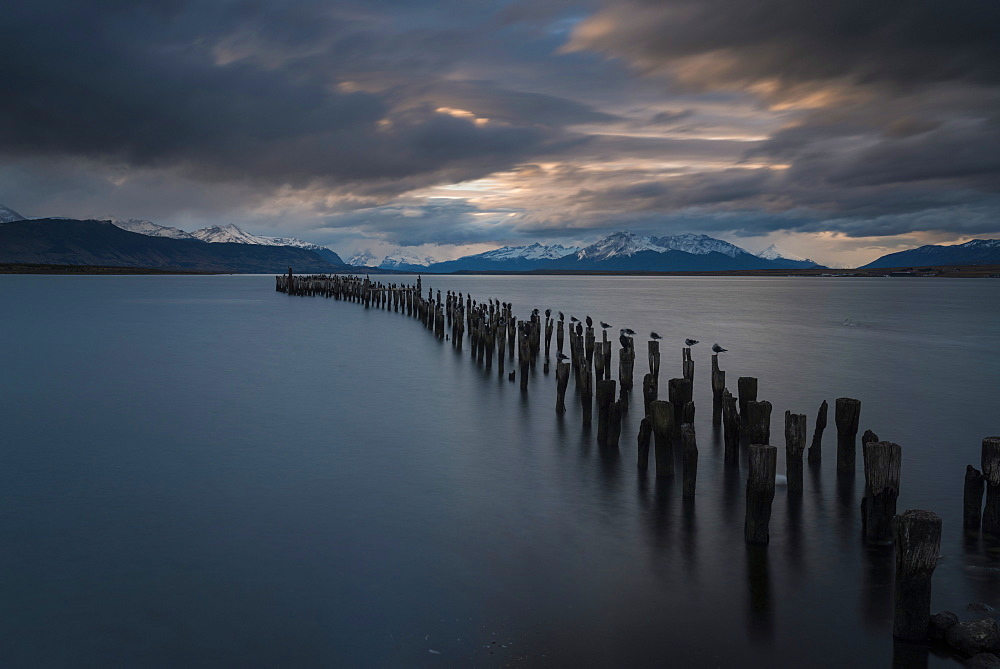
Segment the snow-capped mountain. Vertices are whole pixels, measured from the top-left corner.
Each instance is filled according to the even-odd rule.
[[[699,255],[704,255],[714,252],[721,253],[730,257],[735,258],[748,251],[731,243],[702,234],[695,234],[687,233],[660,237],[651,237],[650,241],[654,244],[668,250],[674,250]]]
[[[223,226],[214,226],[194,231],[191,235],[196,238],[209,243],[228,243],[251,244],[267,246],[282,246],[305,249],[315,252],[329,262],[336,264],[343,264],[342,259],[334,252],[328,248],[295,238],[259,236],[248,233],[234,224]]]
[[[426,271],[440,273],[463,271],[529,271],[540,268],[555,260],[571,255],[579,251],[578,247],[565,247],[561,245],[544,245],[537,243],[525,246],[506,246],[489,251],[431,265]]]
[[[611,234],[595,243],[581,249],[575,254],[577,260],[595,262],[601,262],[612,258],[629,257],[642,252],[661,252],[667,249],[654,242],[651,237],[636,235],[629,231],[622,231]]]
[[[149,236],[162,237],[177,239],[196,239],[193,235],[177,228],[159,225],[147,220],[133,219],[123,220],[115,217],[107,216],[95,217],[95,220],[105,220],[110,222],[117,227],[128,231]]]
[[[807,261],[808,259],[801,257],[781,249],[774,244],[772,244],[755,255],[759,257],[768,260],[783,259],[797,261]]]
[[[879,268],[940,265],[967,265],[1000,264],[1000,239],[976,239],[962,244],[950,245],[926,245],[917,248],[885,255],[861,268]]]
[[[520,259],[529,260],[548,260],[560,258],[570,254],[579,252],[580,247],[565,247],[559,244],[551,245],[543,245],[537,242],[528,246],[506,246],[480,254],[476,257],[493,261],[504,261]]]
[[[362,267],[376,267],[379,263],[378,258],[368,249],[355,252],[346,263],[350,265]]]
[[[0,223],[14,222],[16,221],[27,220],[23,216],[6,206],[0,205]]]
[[[401,249],[397,249],[383,258],[382,262],[377,266],[383,269],[388,269],[406,271],[417,269],[425,269],[436,261],[430,256],[419,257],[412,252]]]

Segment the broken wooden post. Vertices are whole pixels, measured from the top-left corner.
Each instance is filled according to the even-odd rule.
[[[939,556],[942,524],[940,518],[932,512],[921,510],[908,510],[894,518],[895,556],[894,618],[893,635],[906,640],[921,641],[927,638],[929,625],[932,585],[932,576]]]
[[[698,452],[694,427],[692,424],[687,423],[681,426],[682,452],[683,497],[688,498],[694,497],[696,486],[698,458]]]
[[[986,499],[982,517],[982,531],[993,536],[1000,536],[1000,437],[991,437],[983,439],[981,453],[982,471],[986,484]]]
[[[660,364],[659,342],[656,340],[650,340],[648,343],[648,359],[650,372],[658,382],[658,376]]]
[[[637,439],[638,445],[638,460],[637,464],[639,470],[648,470],[649,449],[652,430],[652,420],[648,417],[644,417],[640,422],[639,430]]]
[[[619,354],[619,377],[620,387],[623,393],[629,391],[633,386],[633,371],[635,355],[634,349],[630,347],[628,348],[621,348]]]
[[[557,343],[557,353],[562,355],[564,347],[564,320],[560,319],[557,325],[556,335]]]
[[[557,390],[556,413],[564,413],[566,409],[565,404],[565,396],[569,380],[570,363],[563,361],[557,363],[556,372]],[[504,361],[501,354],[500,361],[501,367]]]
[[[611,403],[609,410],[607,445],[608,447],[617,449],[619,447],[622,424],[622,419],[626,406],[626,401],[619,399]],[[615,383],[613,380],[609,382]]]
[[[892,522],[896,514],[896,502],[899,490],[901,459],[901,447],[897,444],[885,441],[869,441],[862,444],[865,476],[865,493],[862,504],[864,536],[867,543],[874,544],[888,544],[892,542]]]
[[[724,390],[723,399],[723,419],[725,448],[724,453],[724,463],[731,465],[738,464],[739,460],[741,422],[737,408],[737,400],[728,390]]]
[[[983,497],[985,486],[985,481],[982,473],[971,465],[967,465],[964,489],[963,520],[963,527],[967,530],[979,530],[981,525]]]
[[[770,419],[772,407],[771,403],[767,401],[758,401],[752,400],[747,402],[746,410],[747,414],[745,421],[748,431],[749,442],[752,444],[769,444],[770,430]]]
[[[674,472],[673,439],[673,428],[674,412],[673,407],[668,401],[656,400],[651,403],[651,420],[655,442],[656,476],[673,476]]]
[[[615,401],[616,382],[599,378],[596,382],[596,397],[598,408],[598,418],[597,441],[599,446],[607,446],[608,428],[611,404]]]
[[[856,440],[859,423],[861,404],[860,400],[843,397],[837,399],[835,405],[835,421],[837,426],[838,438],[837,467],[838,473],[851,473],[855,472],[856,450]]]
[[[712,354],[712,371],[711,382],[713,397],[713,424],[717,424],[721,421],[722,415],[722,401],[723,393],[726,389],[725,378],[725,371],[719,369],[718,364],[718,354]]]
[[[583,410],[583,424],[588,427],[592,421],[592,394],[593,390],[592,381],[592,371],[588,368],[581,368],[579,374],[579,386],[581,403]]]
[[[785,425],[784,429],[786,452],[786,472],[788,493],[801,493],[803,489],[803,453],[805,448],[806,434],[806,416],[802,414],[794,414],[786,410],[785,415]]]
[[[739,414],[745,425],[747,418],[747,406],[748,402],[757,400],[758,384],[758,380],[754,377],[739,377],[737,386],[739,405]]]
[[[821,405],[818,411],[815,423],[815,428],[808,455],[808,459],[811,464],[817,464],[821,462],[822,444],[822,436],[827,423],[828,403],[825,399]]]
[[[775,492],[776,461],[777,451],[776,447],[762,444],[751,444],[749,455],[749,472],[746,491],[745,542],[752,544],[766,544],[769,540],[769,523],[771,515],[771,507]]]
[[[691,347],[682,348],[682,376],[693,383],[694,379],[694,362],[691,355]]]
[[[644,412],[646,416],[650,416],[650,409],[651,403],[657,399],[657,386],[656,377],[651,373],[644,375],[643,384]]]
[[[674,378],[668,380],[668,399],[674,408],[674,422],[675,436],[679,436],[681,426],[683,422],[683,410],[686,403],[691,402],[693,393],[691,381],[683,378]]]

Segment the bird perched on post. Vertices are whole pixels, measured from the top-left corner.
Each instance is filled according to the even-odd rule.
[[[564,321],[565,319],[563,312],[560,311],[559,314],[559,319],[560,321]]]
[[[623,331],[626,335],[633,336],[637,333],[629,328],[624,328]]]
[[[603,329],[607,329],[613,326],[610,325],[610,324],[603,321],[600,321],[600,324]]]
[[[550,318],[551,316],[551,309],[546,309],[545,314],[546,318]]]
[[[712,347],[712,351],[716,353],[720,353],[725,352],[729,349],[722,348],[718,343],[714,343]]]
[[[623,329],[621,329],[619,338],[621,345],[623,349],[627,350],[631,349],[632,345],[630,338],[626,335],[626,331]]]
[[[659,340],[663,338],[660,335],[655,332],[651,332],[649,337],[653,340]]]
[[[578,322],[578,320],[576,317],[571,315],[570,317],[570,321],[574,323]]]
[[[588,329],[593,327],[593,322],[592,318],[588,315],[585,320],[586,320],[587,325]]]
[[[578,320],[576,327],[576,331],[578,336],[582,336],[583,334],[583,325]]]
[[[700,341],[688,338],[686,339],[685,340],[685,344],[689,347],[696,345]]]
[[[569,360],[569,357],[564,354],[560,352],[560,353],[557,354],[557,360],[561,362],[564,361]]]

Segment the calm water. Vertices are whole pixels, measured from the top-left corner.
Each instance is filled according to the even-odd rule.
[[[680,375],[682,338],[694,336],[700,458],[697,498],[685,504],[676,485],[636,471],[637,402],[625,420],[620,453],[600,452],[573,402],[562,420],[554,414],[555,378],[536,369],[526,398],[515,385],[483,369],[403,315],[320,298],[292,298],[274,292],[272,277],[66,277],[0,276],[3,428],[0,442],[0,665],[5,667],[352,666],[888,666],[958,666],[952,659],[893,644],[891,637],[891,554],[865,549],[860,541],[861,469],[853,487],[837,486],[832,405],[821,472],[807,475],[800,505],[777,488],[768,548],[748,552],[742,537],[744,472],[722,467],[722,433],[711,426],[710,346],[716,340],[731,350],[721,358],[732,388],[741,374],[760,377],[760,397],[774,403],[772,438],[780,446],[784,409],[807,413],[811,428],[820,401],[847,395],[863,400],[861,427],[904,446],[900,508],[929,508],[944,518],[942,556],[934,578],[934,609],[963,610],[973,600],[1000,605],[1000,582],[983,547],[964,543],[960,527],[964,465],[978,464],[981,438],[1000,433],[996,396],[1000,374],[1000,283],[991,280],[855,279],[429,277],[426,285],[512,301],[521,317],[537,306],[663,335],[661,380]],[[645,366],[644,338],[637,338],[636,381]]]

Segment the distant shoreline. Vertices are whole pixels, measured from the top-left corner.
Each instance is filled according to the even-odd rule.
[[[721,276],[772,277],[914,277],[977,278],[1000,278],[1000,265],[947,265],[914,267],[858,269],[772,269],[709,271],[646,271],[622,272],[587,270],[480,271],[463,270],[451,273],[422,273],[428,276],[663,276]],[[240,274],[231,272],[108,266],[0,263],[0,274],[96,275],[203,275]],[[333,273],[417,275],[421,273],[387,270],[375,268],[353,267],[348,271]]]

